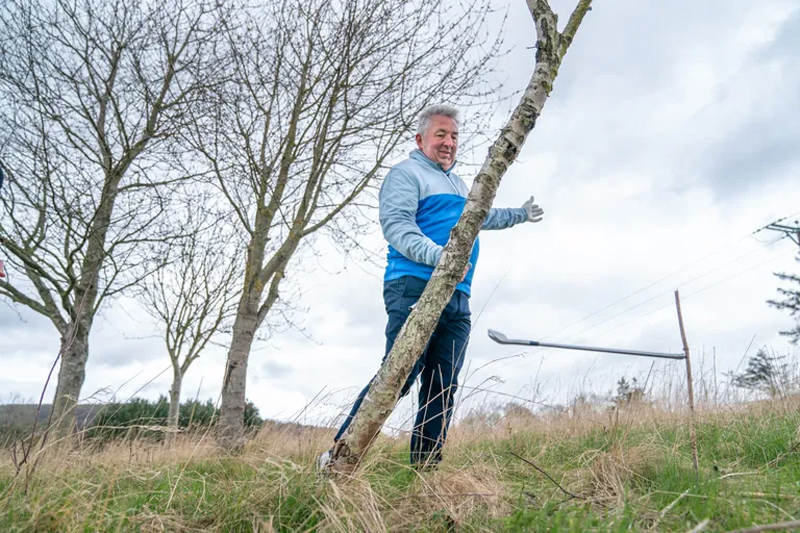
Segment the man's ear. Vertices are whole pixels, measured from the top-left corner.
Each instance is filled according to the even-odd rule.
[[[420,150],[422,150],[422,135],[419,133],[418,132],[415,136],[415,138],[417,145]]]

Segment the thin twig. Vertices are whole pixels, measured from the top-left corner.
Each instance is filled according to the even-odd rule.
[[[702,530],[703,532],[710,522],[710,518],[706,518],[689,531],[688,533],[700,533]]]
[[[691,489],[687,489],[682,493],[673,501],[662,510],[660,514],[660,518],[664,518],[665,515],[684,497],[689,493]]]
[[[741,492],[737,494],[737,495],[743,498],[751,498],[764,499],[769,498],[778,500],[787,499],[795,499],[795,496],[788,494],[770,494],[762,492]]]
[[[55,402],[51,406],[45,431],[40,444],[40,451],[44,449],[49,435],[49,430],[52,425],[52,419],[55,408]],[[62,351],[59,351],[48,376],[41,395],[39,407],[37,409],[37,421],[39,416],[39,411],[41,407],[44,395],[55,367],[61,358]],[[74,341],[74,334],[73,339]]]
[[[678,495],[679,496],[664,508],[656,519],[652,527],[653,530],[657,531],[659,522],[685,497],[690,497],[702,499],[708,499],[708,496],[690,493],[691,487]],[[657,493],[666,494],[677,494],[676,492],[658,491],[654,491],[653,494]],[[701,526],[699,523],[697,527]]]
[[[800,520],[794,520],[790,521],[763,525],[758,525],[747,528],[728,531],[730,533],[758,533],[766,531],[777,531],[800,528]]]
[[[719,477],[718,479],[721,480],[733,477],[743,476],[750,475],[756,475],[760,472],[756,472],[755,471],[751,472],[735,472],[726,474]]]
[[[45,394],[55,368],[61,356],[60,350],[52,365],[41,393],[37,407],[36,414],[31,432],[27,450],[25,448],[25,442],[21,442],[22,449],[24,453],[23,457],[17,468],[16,476],[19,474],[21,466],[28,462],[29,455],[33,447],[38,421],[41,411]],[[43,447],[46,439],[46,433],[42,440],[41,446]],[[48,429],[52,418],[48,418]],[[51,407],[50,417],[52,417],[53,410]]]
[[[551,476],[548,473],[532,462],[520,456],[513,452],[509,452],[512,456],[522,461],[531,466],[546,477],[560,489],[564,493],[572,498],[577,499],[585,499],[585,497],[577,495],[565,489]]]

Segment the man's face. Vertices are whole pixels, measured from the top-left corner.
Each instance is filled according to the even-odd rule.
[[[451,118],[439,115],[435,115],[431,117],[429,126],[426,132],[422,134],[417,133],[415,139],[420,150],[431,160],[439,164],[446,170],[452,166],[456,158],[458,139],[458,126],[455,121]]]

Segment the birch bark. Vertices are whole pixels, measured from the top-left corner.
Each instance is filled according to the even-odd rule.
[[[520,102],[492,147],[472,187],[460,220],[453,229],[440,261],[417,304],[398,335],[391,351],[378,373],[346,433],[335,445],[330,468],[335,473],[349,474],[356,468],[395,406],[402,386],[434,331],[440,315],[453,294],[467,261],[474,242],[493,202],[502,177],[518,155],[528,135],[533,128],[551,91],[562,60],[582,20],[591,7],[591,0],[580,0],[562,33],[557,30],[557,17],[546,0],[528,0],[527,4],[535,24],[537,36],[537,51],[534,71]]]

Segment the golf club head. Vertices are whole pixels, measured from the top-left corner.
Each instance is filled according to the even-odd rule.
[[[502,333],[496,330],[490,329],[488,331],[488,336],[493,340],[498,343],[502,344],[506,344],[508,342],[508,338]]]

